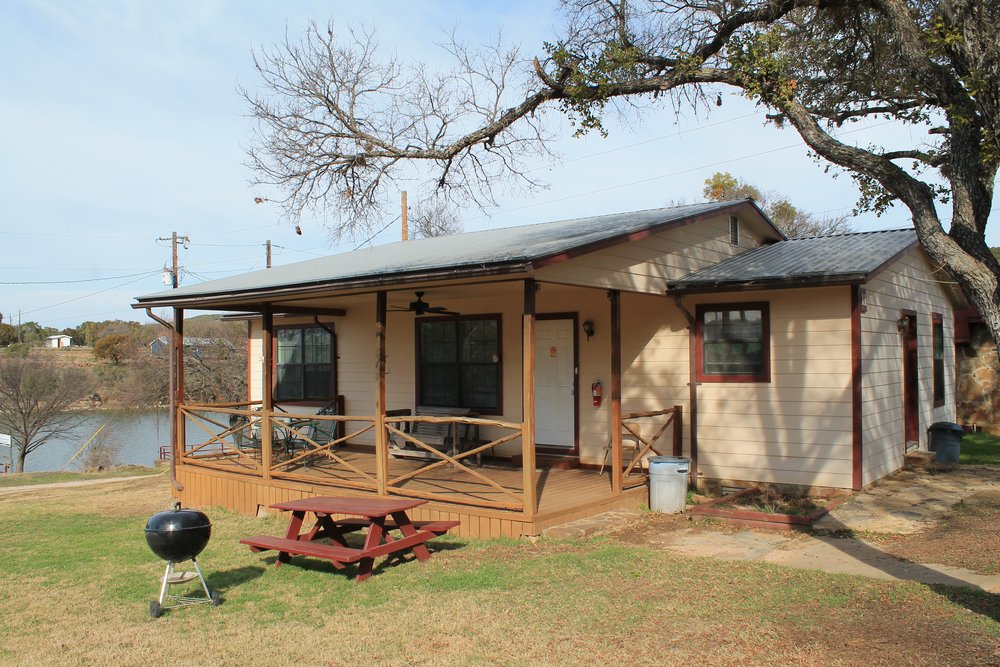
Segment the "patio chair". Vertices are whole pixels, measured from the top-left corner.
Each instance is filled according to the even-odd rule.
[[[641,449],[642,445],[638,436],[626,430],[623,430],[622,437],[623,470],[627,470],[632,461]],[[610,438],[604,449],[604,453],[601,466],[599,472],[599,476],[603,475],[603,471],[608,464],[608,460],[611,454],[612,448],[612,444]]]
[[[299,451],[309,451],[315,449],[303,436],[308,438],[321,446],[343,437],[343,422],[330,420],[313,419],[294,422],[290,424],[298,433],[288,431],[289,436],[286,445],[290,456],[294,457]],[[344,415],[344,396],[337,396],[334,400],[316,412],[316,416]],[[303,464],[308,466],[313,456],[303,458]],[[344,443],[339,443],[338,447]]]

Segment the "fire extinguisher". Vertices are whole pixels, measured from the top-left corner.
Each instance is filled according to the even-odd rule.
[[[602,383],[599,381],[593,383],[591,387],[592,391],[593,407],[600,407],[602,403]]]

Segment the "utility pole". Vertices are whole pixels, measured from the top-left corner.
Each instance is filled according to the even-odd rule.
[[[265,244],[266,250],[266,268],[272,268],[272,245],[271,240],[267,240]]]
[[[171,274],[172,284],[172,288],[176,289],[179,285],[178,262],[178,250],[177,252],[178,241],[182,241],[186,250],[190,241],[189,236],[178,236],[177,232],[173,232],[171,238],[159,237],[158,240],[163,241],[171,241],[172,247],[172,269]]]
[[[408,240],[407,206],[407,191],[401,191],[401,210],[402,232],[402,240],[404,241]]]

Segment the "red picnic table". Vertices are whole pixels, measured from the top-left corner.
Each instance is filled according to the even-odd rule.
[[[424,542],[443,534],[461,522],[455,521],[410,521],[407,511],[428,502],[424,500],[397,498],[310,497],[288,502],[273,504],[272,508],[292,512],[285,538],[262,535],[241,539],[240,543],[246,544],[255,552],[278,550],[275,566],[289,561],[292,554],[328,559],[337,569],[343,569],[347,564],[360,563],[356,580],[360,582],[370,577],[375,558],[410,551],[421,561],[431,557]],[[350,547],[346,539],[346,534],[365,529],[368,531],[363,548]],[[307,512],[316,516],[315,524],[309,531],[301,532]],[[320,538],[329,538],[334,544],[317,542]],[[390,531],[398,530],[402,536],[393,536]]]

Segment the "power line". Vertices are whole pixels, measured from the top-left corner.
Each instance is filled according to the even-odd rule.
[[[66,284],[74,284],[114,280],[149,275],[149,271],[145,272],[118,276],[73,280],[51,281],[0,281],[0,285],[43,285]]]
[[[27,311],[22,311],[22,315],[34,313],[88,298],[132,284],[149,277],[160,274],[160,269],[146,274],[138,278],[102,290],[78,297],[46,306]]]

